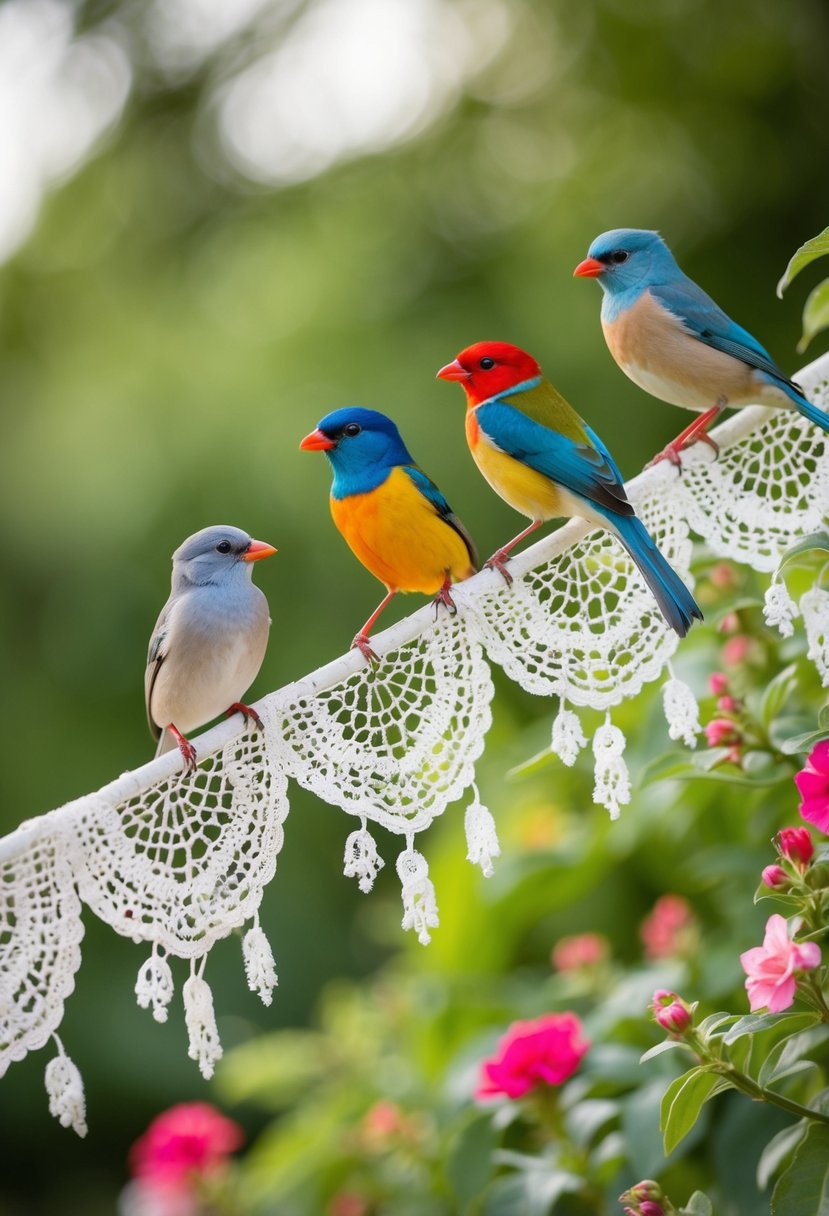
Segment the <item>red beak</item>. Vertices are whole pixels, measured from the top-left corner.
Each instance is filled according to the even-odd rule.
[[[336,445],[335,441],[331,439],[320,429],[316,428],[302,439],[299,445],[300,450],[309,451],[325,451],[334,448]]]
[[[597,259],[588,257],[577,265],[573,272],[574,277],[597,277],[603,273],[607,269],[605,265]]]
[[[441,368],[436,374],[436,378],[440,378],[449,381],[461,381],[471,379],[471,373],[467,371],[457,359]]]
[[[267,543],[256,540],[252,540],[247,550],[243,556],[243,561],[250,562],[260,560],[268,557],[278,552],[278,550]]]

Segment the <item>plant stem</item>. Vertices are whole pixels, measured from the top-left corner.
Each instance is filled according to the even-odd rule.
[[[771,1103],[799,1118],[807,1118],[829,1125],[829,1116],[821,1112],[804,1106],[774,1091],[762,1087],[745,1074],[728,1064],[720,1064],[717,1070],[727,1077],[736,1088],[754,1100]]]

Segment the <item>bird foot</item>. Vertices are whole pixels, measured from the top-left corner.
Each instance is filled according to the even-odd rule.
[[[185,768],[185,772],[194,773],[197,768],[197,753],[195,747],[185,736],[180,733],[174,725],[170,724],[168,728],[173,735],[183,759]]]
[[[435,596],[433,601],[435,609],[435,620],[437,620],[439,605],[442,604],[447,608],[450,616],[454,617],[458,610],[449,590],[451,585],[447,579]]]
[[[714,450],[715,457],[719,456],[720,446],[708,433],[702,432],[685,438],[680,438],[671,442],[643,466],[646,470],[665,460],[667,460],[681,471],[682,464],[680,453],[698,442],[705,443]]]
[[[252,722],[255,728],[260,730],[264,730],[263,724],[261,718],[256,710],[249,706],[241,702],[235,702],[230,705],[226,712],[226,716],[229,717],[238,712],[243,714],[247,723]]]
[[[506,565],[509,560],[509,555],[506,550],[502,549],[497,551],[487,560],[483,563],[485,568],[497,570],[501,574],[508,586],[512,584],[514,580]]]
[[[379,664],[380,660],[376,653],[372,649],[369,643],[368,635],[363,632],[356,634],[351,644],[351,648],[357,648],[370,665],[374,665]]]

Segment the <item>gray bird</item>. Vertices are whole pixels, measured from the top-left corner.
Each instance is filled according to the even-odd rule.
[[[177,745],[189,770],[196,770],[196,750],[185,736],[220,715],[241,712],[262,727],[258,714],[239,700],[257,676],[265,654],[270,623],[268,604],[264,593],[252,583],[252,563],[277,553],[275,548],[230,525],[209,526],[189,537],[173,554],[172,591],[158,619],[150,641],[145,679],[145,700],[151,734],[158,739],[157,756]]]

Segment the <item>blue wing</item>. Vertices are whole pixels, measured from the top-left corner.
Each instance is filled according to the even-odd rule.
[[[478,556],[473,540],[459,519],[452,510],[448,502],[436,484],[416,465],[405,465],[401,466],[420,492],[434,508],[436,512],[461,538],[466,546],[469,556],[471,565],[477,570],[479,565]]]
[[[696,338],[718,351],[732,356],[761,371],[798,392],[796,385],[783,373],[763,346],[747,331],[737,324],[693,281],[684,276],[672,284],[658,284],[650,287],[651,294],[665,307],[681,320]]]
[[[580,443],[537,422],[506,402],[494,400],[477,407],[476,416],[481,429],[502,451],[576,495],[615,515],[634,515],[634,510],[627,498],[621,473],[604,444],[588,426],[584,428],[592,444]]]

